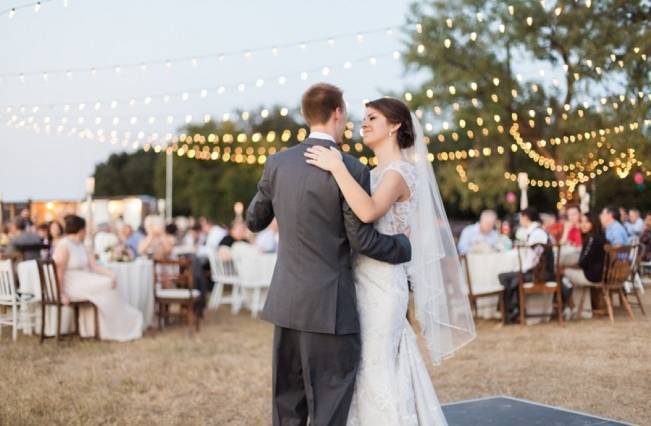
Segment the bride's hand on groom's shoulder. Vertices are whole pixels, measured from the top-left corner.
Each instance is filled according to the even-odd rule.
[[[320,146],[313,146],[308,148],[304,155],[305,155],[307,163],[318,167],[326,171],[334,172],[338,168],[343,166],[343,161],[341,152],[334,147],[328,148]]]

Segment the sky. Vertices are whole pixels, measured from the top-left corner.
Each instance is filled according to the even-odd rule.
[[[329,81],[342,87],[353,114],[362,115],[362,99],[372,99],[389,90],[399,90],[409,85],[411,76],[405,75],[401,62],[393,59],[392,53],[402,47],[398,31],[388,34],[384,29],[404,24],[409,4],[408,0],[330,0],[326,3],[307,0],[186,1],[172,0],[68,0],[44,1],[38,13],[32,8],[18,9],[11,20],[6,12],[0,19],[0,198],[6,202],[30,199],[78,199],[83,197],[85,179],[92,174],[96,164],[106,160],[111,153],[130,149],[142,131],[141,144],[155,133],[160,137],[179,128],[190,114],[192,121],[201,121],[206,113],[216,118],[234,110],[279,105],[296,108],[303,90],[316,81]],[[67,135],[74,128],[102,129],[107,138],[112,130],[117,131],[119,141],[114,144]],[[0,0],[0,11],[19,5],[29,4],[31,0]],[[26,123],[21,129],[10,123],[13,116]],[[128,147],[123,147],[124,132],[130,132]],[[50,134],[44,132],[47,119],[51,125]],[[140,63],[161,62],[147,65],[143,72]],[[38,134],[31,126],[39,123]],[[365,34],[361,41],[357,33]]]

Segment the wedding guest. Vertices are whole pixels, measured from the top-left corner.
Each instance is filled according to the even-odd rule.
[[[645,229],[640,238],[640,243],[644,246],[645,250],[643,256],[643,261],[647,262],[651,261],[651,211],[646,213],[645,218],[644,225],[645,223]]]
[[[548,233],[552,240],[552,242],[556,242],[560,240],[563,234],[564,228],[564,224],[559,221],[555,213],[544,213],[539,215],[540,216],[543,229]]]
[[[582,247],[581,231],[580,224],[582,217],[578,206],[572,205],[566,209],[567,219],[564,224],[563,234],[559,241],[563,245],[570,245],[574,247]]]
[[[539,222],[540,218],[536,210],[530,207],[524,210],[520,214],[520,224],[526,235],[526,249],[522,256],[522,268],[524,282],[531,281],[533,277],[532,271],[538,264],[542,256],[545,256],[547,270],[546,273],[548,279],[552,279],[554,275],[553,251],[549,245],[550,238]],[[502,273],[498,275],[498,280],[504,288],[505,320],[507,324],[517,321],[520,309],[519,302],[519,292],[518,288],[520,271]]]
[[[568,304],[573,286],[593,286],[602,281],[605,258],[604,247],[606,243],[601,227],[600,222],[598,218],[583,214],[580,220],[580,226],[584,243],[581,250],[578,267],[568,267],[564,269],[562,291],[564,310],[564,315],[568,320],[571,315]]]
[[[186,234],[183,239],[183,246],[190,248],[193,253],[196,253],[199,247],[203,244],[205,237],[203,233],[201,225],[196,221],[190,228]]]
[[[640,236],[644,231],[645,226],[644,221],[641,217],[639,209],[630,209],[628,216],[629,220],[626,222],[624,224],[630,236]]]
[[[165,234],[169,236],[173,239],[174,243],[174,245],[176,245],[178,241],[178,228],[176,224],[172,222],[172,223],[167,224],[165,227]]]
[[[223,238],[227,235],[227,231],[223,228],[215,224],[210,220],[203,218],[203,230],[206,235],[205,245],[204,250],[210,249],[216,251],[219,245]]]
[[[49,227],[47,223],[43,222],[36,227],[36,232],[40,239],[43,244],[49,244],[51,238],[49,232]]]
[[[247,235],[249,232],[245,222],[242,220],[235,220],[231,225],[227,235],[223,237],[219,243],[219,247],[225,246],[230,248],[236,242],[247,241]]]
[[[128,250],[132,253],[135,258],[139,253],[138,248],[140,243],[146,236],[146,234],[143,226],[142,225],[137,228],[138,229],[126,238],[125,244]]]
[[[50,245],[53,249],[56,245],[65,235],[63,226],[58,220],[53,220],[49,225]]]
[[[481,213],[479,222],[468,226],[464,228],[460,236],[458,244],[458,250],[459,254],[463,255],[473,251],[487,251],[494,250],[499,236],[498,232],[495,228],[497,216],[494,210],[486,210]]]
[[[496,243],[496,248],[500,251],[510,251],[513,247],[513,242],[511,238],[511,224],[506,220],[500,224],[500,234]]]
[[[170,236],[165,233],[165,223],[163,218],[159,216],[151,215],[145,218],[144,225],[146,233],[146,237],[140,241],[138,248],[138,253],[153,258],[168,258],[171,256],[175,242],[173,237]]]
[[[70,301],[89,300],[97,307],[99,315],[99,337],[104,340],[126,341],[142,338],[143,316],[141,312],[122,300],[116,288],[117,284],[116,277],[112,271],[97,265],[92,254],[87,251],[83,244],[86,234],[86,223],[84,219],[75,215],[69,215],[64,218],[66,236],[56,246],[53,257],[56,264],[58,277],[62,287],[62,302],[67,305]],[[82,311],[82,327],[80,331],[83,336],[90,336],[94,328],[88,327],[88,321],[92,321],[93,315],[92,309]]]
[[[278,243],[279,237],[277,220],[274,218],[268,227],[257,235],[255,239],[255,245],[261,252],[266,253],[273,253],[277,252]]]
[[[602,226],[605,231],[605,237],[608,244],[615,246],[626,245],[629,241],[629,235],[625,228],[620,221],[620,210],[611,206],[607,206],[601,211],[599,218]]]
[[[29,222],[22,217],[22,215],[14,221],[14,225],[16,234],[11,238],[10,245],[10,252],[22,252],[24,260],[29,260],[40,259],[41,255],[40,250],[21,250],[21,247],[37,245],[41,245],[42,241],[38,234],[29,230]]]
[[[619,207],[619,218],[618,220],[623,224],[629,222],[628,210],[624,207]]]
[[[100,256],[109,251],[119,244],[119,240],[117,235],[113,233],[109,224],[104,222],[97,225],[98,230],[94,238],[94,249],[96,254]]]
[[[33,232],[34,223],[35,223],[32,219],[30,210],[26,208],[23,208],[20,213],[20,218],[25,222],[26,228],[24,228],[28,231]]]

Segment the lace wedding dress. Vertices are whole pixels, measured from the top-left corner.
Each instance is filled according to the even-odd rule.
[[[417,344],[416,337],[406,318],[409,296],[406,265],[392,265],[363,256],[358,256],[354,266],[356,289],[361,330],[361,359],[347,424],[351,426],[367,426],[448,425],[445,419]],[[395,203],[387,213],[375,223],[375,227],[382,233],[391,235],[405,232],[409,226],[410,213],[416,208],[417,201],[413,195],[416,182],[416,170],[411,163],[404,161],[395,161],[382,168],[375,168],[371,173],[371,191],[375,191],[385,173],[393,169],[404,178],[412,194],[408,201]]]

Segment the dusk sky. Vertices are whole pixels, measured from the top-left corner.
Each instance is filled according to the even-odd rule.
[[[206,113],[218,117],[237,108],[247,109],[278,104],[295,109],[304,89],[313,82],[325,80],[341,86],[354,114],[361,116],[362,99],[377,97],[383,90],[400,89],[407,85],[401,62],[392,58],[393,51],[401,48],[398,31],[391,37],[383,29],[404,24],[409,2],[372,0],[315,2],[298,0],[233,2],[160,0],[156,1],[132,1],[70,0],[66,9],[63,0],[44,2],[37,14],[33,8],[19,9],[11,20],[6,14],[0,17],[0,74],[2,78],[0,85],[0,194],[5,201],[60,198],[75,199],[83,197],[84,179],[91,174],[96,163],[106,160],[111,152],[124,151],[126,147],[66,135],[74,126],[118,131],[119,138],[126,131],[132,131],[132,140],[140,130],[146,135],[172,132],[183,124],[187,114],[198,122]],[[13,115],[42,124],[48,117],[52,126],[51,134],[6,125]],[[193,65],[192,58],[208,54],[252,49],[251,57],[239,54],[199,59]],[[157,60],[163,63],[149,65],[144,72],[138,64]],[[278,46],[277,56],[269,48],[257,53],[255,48]],[[0,9],[25,4],[5,1]],[[356,34],[381,29],[359,40]],[[184,57],[184,61],[166,64],[166,60]],[[325,65],[331,70],[327,77],[321,73]],[[57,125],[64,125],[63,133],[57,136]],[[282,47],[306,42],[306,47]],[[237,91],[240,83],[246,84],[244,92]],[[200,98],[200,90],[206,88],[206,98]],[[170,94],[170,101],[165,104],[163,94]],[[376,57],[376,66],[370,64],[370,56]],[[306,81],[300,78],[302,72],[309,73]],[[119,101],[113,110],[110,105],[112,100]],[[224,86],[224,94],[218,95],[219,86]],[[129,99],[135,99],[136,105],[129,107]],[[279,84],[279,77],[285,77],[283,86]],[[91,75],[90,68],[97,68],[95,75]],[[181,100],[185,91],[189,100]]]

